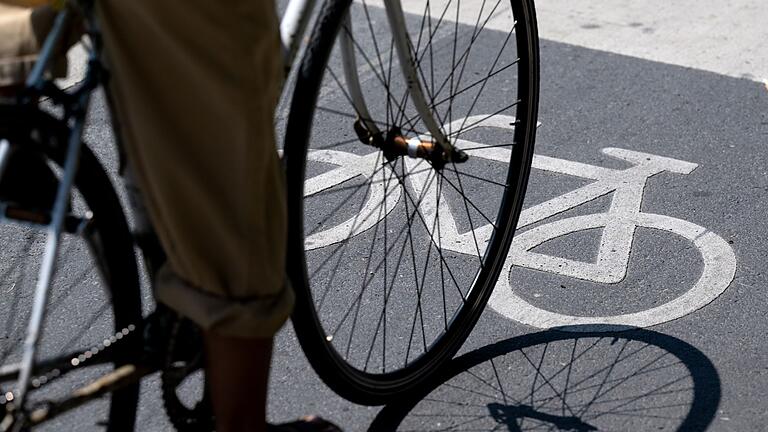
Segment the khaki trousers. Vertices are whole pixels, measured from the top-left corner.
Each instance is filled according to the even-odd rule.
[[[286,219],[283,177],[275,147],[273,117],[282,77],[282,68],[275,6],[271,0],[230,0],[223,3],[204,0],[98,0],[97,5],[104,38],[106,60],[111,71],[110,88],[125,150],[142,189],[152,222],[170,259],[156,278],[156,298],[209,330],[229,337],[271,337],[285,321],[292,309],[293,295],[284,278]]]

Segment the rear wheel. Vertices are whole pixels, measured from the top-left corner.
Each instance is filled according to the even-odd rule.
[[[485,0],[476,3],[463,0],[404,1],[407,32],[420,81],[433,117],[452,144],[468,156],[466,162],[436,157],[424,122],[415,111],[403,80],[383,4],[374,0],[328,2],[323,8],[300,69],[287,128],[284,155],[287,173],[290,227],[288,273],[298,298],[292,322],[309,360],[324,382],[341,395],[357,403],[380,404],[418,385],[459,349],[483,310],[505,260],[521,208],[532,159],[538,103],[538,41],[532,0]],[[367,112],[354,108],[354,74],[343,73],[339,35],[348,35]]]
[[[64,396],[76,388],[118,366],[136,362],[141,354],[141,301],[138,275],[131,236],[118,199],[107,176],[95,156],[83,145],[66,224],[56,262],[57,271],[52,283],[27,405]],[[44,226],[39,224],[49,217],[60,174],[69,130],[63,123],[37,110],[22,111],[18,107],[0,106],[0,138],[10,141],[14,150],[0,184],[0,200],[3,205],[3,223],[0,227],[0,237],[3,246],[0,250],[0,291],[3,295],[0,305],[1,360],[4,366],[11,366],[20,360],[36,280],[44,250],[45,238]],[[95,425],[106,426],[108,431],[133,431],[139,388],[138,383],[123,388],[74,411],[63,414],[41,425],[37,430],[90,430]],[[5,374],[0,384],[6,396],[15,386],[14,374]]]

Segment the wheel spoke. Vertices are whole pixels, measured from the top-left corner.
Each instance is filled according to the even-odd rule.
[[[392,377],[408,377],[402,383],[418,382],[430,373],[423,366],[455,353],[470,324],[474,323],[493,287],[514,227],[509,226],[517,216],[501,212],[501,204],[520,209],[521,192],[508,184],[518,184],[529,171],[523,158],[512,158],[513,150],[531,154],[530,121],[521,124],[512,118],[528,118],[519,113],[535,112],[533,93],[505,94],[523,77],[529,77],[530,61],[537,61],[536,49],[516,52],[529,39],[536,40],[527,22],[516,16],[530,0],[495,1],[433,0],[404,4],[405,29],[397,29],[411,55],[414,76],[404,76],[386,10],[364,0],[349,6],[355,25],[337,27],[340,13],[329,7],[321,12],[318,29],[340,28],[354,54],[362,99],[354,102],[347,81],[351,71],[340,71],[342,50],[333,48],[325,34],[304,59],[303,73],[325,72],[320,82],[299,78],[294,102],[300,104],[303,93],[320,92],[313,119],[299,119],[311,125],[307,163],[300,167],[296,158],[287,157],[289,184],[292,172],[305,174],[304,223],[308,286],[302,284],[303,278],[292,276],[309,295],[297,295],[298,301],[308,301],[316,319],[296,319],[296,330],[303,345],[302,328],[324,336],[321,360],[309,360],[314,365],[340,365],[325,377],[330,386],[347,396],[371,396],[363,402],[376,401],[379,393],[411,384],[392,383]],[[429,150],[432,133],[425,126],[434,122],[455,147],[470,157],[461,163]],[[420,88],[432,119],[422,118],[411,90]],[[408,156],[402,138],[412,146],[411,137],[424,142]],[[491,384],[511,402],[501,382],[500,370]],[[381,135],[368,135],[359,125],[373,129]],[[549,377],[539,376],[536,386]],[[465,419],[470,427],[476,419]]]

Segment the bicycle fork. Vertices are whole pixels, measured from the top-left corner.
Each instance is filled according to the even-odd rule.
[[[417,62],[408,34],[400,0],[384,0],[388,21],[393,34],[394,47],[398,57],[402,74],[407,86],[407,92],[420,118],[427,130],[426,134],[408,139],[402,133],[399,127],[394,126],[388,131],[381,131],[370,114],[361,88],[354,51],[354,42],[352,38],[352,22],[348,12],[343,20],[340,37],[340,47],[344,74],[350,99],[357,116],[354,128],[361,142],[382,149],[385,156],[390,161],[400,156],[405,156],[430,160],[435,167],[439,168],[449,162],[466,162],[468,155],[453,145],[433,116],[418,77]]]

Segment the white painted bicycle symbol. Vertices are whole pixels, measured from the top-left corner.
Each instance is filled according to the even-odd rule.
[[[588,317],[559,314],[534,306],[514,293],[507,277],[500,277],[489,304],[498,312],[517,321],[540,328],[592,324],[647,327],[682,317],[708,304],[720,295],[729,286],[735,275],[736,261],[733,249],[723,238],[701,226],[678,218],[640,211],[644,187],[648,178],[665,171],[687,175],[696,168],[696,164],[650,154],[615,148],[605,148],[602,153],[633,163],[632,167],[621,170],[609,169],[565,160],[539,156],[534,158],[534,168],[591,179],[595,182],[525,210],[517,227],[521,228],[613,192],[611,206],[607,212],[567,218],[541,225],[516,235],[502,274],[506,276],[514,265],[605,284],[614,284],[623,280],[626,276],[635,229],[639,226],[665,231],[681,236],[693,243],[700,253],[703,261],[702,275],[690,290],[668,303],[639,312],[612,316]],[[596,263],[588,263],[531,252],[533,248],[549,240],[575,232],[599,227],[603,230]]]
[[[620,148],[603,148],[606,155],[629,162],[632,166],[625,169],[613,169],[539,155],[534,156],[532,168],[594,180],[589,184],[524,210],[521,215],[516,235],[489,304],[495,310],[506,317],[531,326],[545,328],[579,325],[598,325],[647,327],[680,318],[705,306],[725,291],[734,278],[736,267],[735,252],[723,238],[703,227],[682,219],[641,211],[643,192],[648,178],[665,171],[678,174],[689,174],[698,166],[693,163]],[[665,304],[635,313],[606,316],[576,316],[556,313],[531,304],[514,292],[509,283],[509,274],[513,266],[522,267],[603,284],[615,284],[625,280],[636,227],[645,227],[678,235],[691,242],[700,253],[703,264],[702,273],[691,289]],[[434,182],[429,182],[429,170],[415,170],[416,174],[409,177],[410,184],[417,196],[423,197],[419,210],[427,222],[440,218],[442,248],[467,255],[475,255],[482,251],[491,233],[491,224],[461,233],[446,200],[436,191]],[[385,192],[383,183],[372,182],[364,204],[355,215],[326,230],[308,236],[305,243],[307,249],[320,248],[359,234],[375,226],[395,207],[401,198],[398,189]],[[305,184],[305,193],[309,196],[359,176],[369,176],[378,170],[377,153],[361,156],[334,150],[322,150],[309,153],[309,159],[338,167],[309,179]],[[596,262],[590,263],[533,252],[534,248],[550,240],[573,233],[594,228],[603,228]],[[612,194],[610,208],[605,212],[565,218],[542,224],[528,230],[524,228],[608,194]],[[511,151],[502,147],[485,147],[482,143],[463,141],[471,148],[470,155],[500,162],[509,161]],[[502,115],[475,117],[484,119],[477,127],[509,128],[515,119]],[[454,121],[459,125],[464,119]]]

